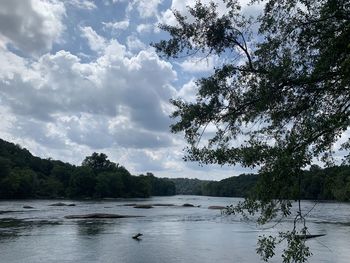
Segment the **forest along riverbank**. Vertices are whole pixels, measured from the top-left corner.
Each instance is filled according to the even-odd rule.
[[[28,150],[12,143],[0,139],[0,199],[51,198],[74,198],[78,199],[93,198],[120,198],[160,196],[182,195],[182,194],[231,197],[247,197],[254,188],[259,176],[255,174],[245,174],[224,179],[220,181],[211,181],[195,179],[181,178],[172,179],[168,178],[159,178],[150,173],[142,174],[137,176],[133,175],[124,167],[109,160],[107,155],[103,153],[94,153],[83,160],[81,165],[77,166],[57,160],[45,159],[33,156]],[[301,183],[301,199],[350,201],[347,183],[350,179],[350,166],[341,166],[322,169],[314,164],[309,171],[304,171]]]

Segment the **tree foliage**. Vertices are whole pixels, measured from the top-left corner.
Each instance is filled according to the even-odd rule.
[[[171,195],[175,194],[175,184],[167,179],[157,178],[150,174],[146,176],[134,176],[124,167],[109,160],[106,154],[100,153],[95,153],[85,158],[81,166],[76,166],[50,159],[43,159],[31,155],[29,151],[18,146],[0,139],[0,199],[7,198],[54,198],[61,197],[84,198],[148,197],[151,195]]]
[[[276,209],[286,216],[290,214],[290,198],[300,198],[300,189],[294,189],[295,182],[301,182],[301,171],[316,159],[330,165],[334,162],[332,157],[335,144],[343,133],[348,129],[350,120],[350,44],[350,2],[346,0],[271,0],[263,1],[253,0],[252,4],[265,5],[258,17],[246,17],[237,0],[224,0],[227,8],[224,14],[220,14],[215,3],[205,5],[198,1],[189,11],[188,17],[174,10],[177,24],[159,26],[170,34],[170,39],[154,44],[158,52],[164,56],[178,58],[195,54],[204,58],[214,55],[223,58],[221,64],[216,67],[211,75],[198,79],[197,84],[198,90],[195,102],[188,102],[180,98],[171,101],[176,108],[172,116],[178,121],[171,127],[173,132],[184,132],[188,144],[186,160],[209,163],[234,165],[238,163],[247,167],[258,167],[260,174],[258,188],[252,197],[232,212],[242,211],[261,212],[260,222],[265,222],[274,218]],[[309,254],[305,248],[303,255],[285,253],[284,262],[303,262]],[[289,246],[302,248],[302,239],[288,241]],[[342,146],[344,150],[349,150],[350,143],[349,139]],[[304,221],[300,211],[295,221]],[[210,133],[205,132],[209,126]],[[254,32],[256,25],[258,30]]]
[[[313,166],[307,171],[302,171],[302,180],[300,186],[300,198],[304,200],[323,200],[350,201],[350,166],[336,166],[323,169],[317,166]],[[242,175],[230,177],[219,181],[213,181],[184,178],[180,178],[170,179],[175,183],[176,194],[185,195],[199,195],[212,196],[235,197],[248,197],[257,189],[254,187],[261,187],[258,183],[259,175],[255,174],[242,174]],[[291,187],[295,192],[299,192],[299,185],[297,180]]]
[[[114,170],[119,166],[114,163],[108,160],[108,158],[106,154],[102,153],[98,153],[94,152],[91,156],[87,156],[84,160],[83,159],[82,166],[90,167],[94,172],[99,173],[97,172],[110,171]]]

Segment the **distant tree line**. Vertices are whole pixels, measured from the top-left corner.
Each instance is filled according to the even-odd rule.
[[[244,174],[239,176],[235,176],[218,181],[201,180],[197,179],[179,178],[171,179],[175,184],[176,194],[191,195],[219,196],[220,197],[244,197],[248,196],[251,191],[254,191],[254,188],[258,179],[258,175],[254,174]]]
[[[156,177],[150,173],[133,176],[125,167],[110,161],[105,153],[94,153],[84,159],[81,166],[77,166],[57,160],[45,159],[33,156],[27,149],[0,139],[0,199],[11,198],[55,198],[59,197],[82,198],[107,198],[165,196],[177,194],[234,197],[246,197],[256,191],[257,183],[259,176],[255,174],[245,174],[224,179],[220,181],[213,181],[183,178],[169,179]],[[295,182],[292,188],[296,200],[300,193],[301,199],[350,201],[350,166],[337,166],[323,169],[314,164],[309,170],[302,173],[300,186]]]
[[[350,166],[337,166],[323,169],[313,164],[308,171],[303,171],[300,182],[300,184],[295,182],[292,187],[293,197],[297,200],[300,194],[301,199],[346,201],[350,201]],[[172,180],[175,184],[176,190],[176,194],[184,194],[231,197],[246,197],[255,193],[259,176],[255,174],[243,174],[243,175],[227,178],[220,181],[209,181],[196,179],[178,178]],[[268,186],[265,190],[268,191]]]
[[[112,198],[123,197],[147,197],[155,195],[175,195],[175,184],[168,179],[158,178],[149,173],[145,175],[134,176],[124,167],[110,161],[106,155],[102,153],[94,153],[84,159],[81,166],[77,166],[55,160],[47,159],[43,159],[33,156],[28,150],[9,142],[0,139],[0,199],[11,198],[55,198],[59,197],[82,198],[104,198],[108,197]]]

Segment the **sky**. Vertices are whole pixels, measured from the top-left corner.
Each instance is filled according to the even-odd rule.
[[[194,99],[196,93],[195,78],[209,74],[218,62],[218,58],[213,56],[203,61],[196,57],[179,60],[166,60],[157,55],[149,43],[168,38],[167,34],[158,29],[158,23],[175,24],[171,9],[186,12],[186,5],[191,5],[195,2],[191,0],[73,0],[69,1],[43,0],[2,0],[0,7],[0,138],[21,145],[39,157],[57,159],[74,164],[80,165],[84,158],[95,152],[105,152],[111,161],[123,165],[133,174],[151,172],[160,177],[184,177],[217,180],[251,171],[240,167],[200,166],[196,163],[188,163],[183,161],[185,142],[182,134],[171,134],[169,127],[173,121],[169,116],[174,109],[168,100],[180,97],[189,101]],[[245,7],[247,12],[254,12],[254,7]],[[222,4],[219,9],[225,10]]]

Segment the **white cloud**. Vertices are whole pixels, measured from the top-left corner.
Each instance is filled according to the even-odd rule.
[[[10,137],[11,133],[12,130],[16,128],[14,125],[17,119],[16,118],[12,113],[8,107],[2,106],[0,104],[0,113],[1,123],[0,128],[1,126],[0,133],[0,138],[5,138]],[[0,98],[0,103],[3,104],[2,100]]]
[[[114,32],[117,32],[119,30],[126,30],[129,26],[130,23],[129,20],[122,20],[124,21],[112,22],[102,22],[102,25],[103,23],[105,29],[110,29]]]
[[[186,101],[190,101],[193,102],[196,100],[196,96],[198,89],[195,82],[195,79],[191,79],[190,81],[183,85],[181,89],[178,91],[177,96],[177,97],[185,99]]]
[[[142,50],[146,48],[146,46],[140,39],[135,36],[132,35],[127,37],[127,45],[129,50],[132,51],[138,51]]]
[[[97,7],[94,2],[95,1],[87,0],[65,0],[65,4],[73,6],[80,9],[92,10],[97,8]]]
[[[156,174],[167,169],[168,161],[169,161],[167,157],[169,154],[167,149],[160,149],[158,150],[136,150],[128,151],[128,161],[129,165],[137,174],[149,172],[155,172]]]
[[[129,0],[111,0],[112,2],[112,3],[125,2]]]
[[[191,20],[191,16],[188,10],[188,7],[192,7],[196,4],[197,0],[171,0],[171,7],[162,12],[158,17],[158,22],[170,25],[176,25],[177,23],[174,15],[172,10],[179,11],[181,14],[187,16]],[[255,4],[250,6],[248,4],[252,1],[248,0],[239,0],[239,2],[242,7],[243,12],[249,15],[254,15],[258,12],[262,10],[262,3]],[[227,14],[227,8],[225,2],[222,0],[213,2],[217,5],[217,10],[219,15]],[[213,0],[201,0],[200,2],[204,4],[209,4]]]
[[[86,38],[88,41],[89,46],[91,50],[98,52],[102,50],[106,47],[106,39],[96,33],[91,27],[87,26],[88,27],[80,27],[80,29],[82,33],[82,37]]]
[[[162,0],[135,0],[131,2],[130,2],[127,9],[127,12],[130,12],[136,8],[141,18],[149,18],[157,16],[158,12],[158,7]]]
[[[174,26],[177,25],[177,21],[173,13],[173,11],[178,11],[182,14],[188,17],[189,17],[188,6],[193,6],[197,2],[194,0],[171,0],[169,8],[166,9],[161,11],[157,14],[157,22],[155,23],[155,27],[154,31],[158,33],[160,32],[160,30],[157,26],[157,24],[163,24],[170,25]]]
[[[109,4],[115,3],[115,8],[128,6],[134,10],[130,15],[118,9],[119,19],[125,17],[130,20],[112,21],[103,14],[105,6],[96,1],[84,0],[61,1],[57,0],[0,1],[0,137],[19,144],[27,148],[34,154],[46,158],[50,157],[80,164],[84,157],[95,151],[104,152],[115,162],[122,164],[133,173],[153,172],[158,176],[180,177],[178,176],[198,177],[203,174],[204,169],[192,168],[198,165],[182,163],[184,141],[181,135],[174,135],[169,133],[170,120],[168,116],[174,109],[169,102],[170,98],[180,96],[190,100],[195,99],[196,87],[193,79],[177,91],[173,86],[177,76],[171,64],[160,59],[151,48],[147,48],[144,43],[148,43],[150,37],[145,34],[154,31],[154,22],[159,16],[160,0],[108,0]],[[124,31],[119,39],[108,39],[98,28],[101,23],[108,29],[118,31],[136,29],[124,39]],[[191,72],[206,71],[205,62],[199,64],[193,61],[184,61],[181,69]],[[227,171],[211,170],[222,177],[228,174]],[[184,2],[175,1],[175,5],[183,6]],[[13,47],[21,51],[12,53]],[[145,24],[135,25],[134,21],[141,22]],[[70,35],[74,32],[83,37]],[[215,58],[208,63],[216,63]],[[87,10],[91,16],[91,21],[87,14]]]
[[[62,2],[51,0],[53,1],[37,0],[26,1],[20,0],[12,0],[10,1],[0,1],[0,38],[7,43],[12,45],[26,53],[37,55],[50,50],[54,42],[57,42],[64,28],[62,21],[65,14],[65,8]]]
[[[25,72],[26,70],[26,61],[22,58],[10,52],[7,52],[5,47],[0,47],[0,80],[11,79],[13,78],[15,74],[20,74]]]
[[[135,148],[147,148],[162,147],[173,144],[168,132],[170,121],[164,107],[168,103],[168,99],[175,94],[175,89],[169,84],[175,79],[176,75],[170,64],[162,60],[151,50],[140,51],[136,56],[126,57],[125,46],[112,39],[103,49],[98,46],[101,54],[97,59],[88,63],[82,63],[78,57],[66,51],[60,51],[55,54],[47,54],[40,57],[36,62],[24,63],[22,59],[13,54],[7,58],[8,62],[14,66],[5,68],[0,76],[1,87],[0,91],[1,103],[14,114],[32,121],[21,123],[21,137],[25,134],[35,141],[48,140],[59,143],[66,140],[70,143],[85,145],[94,149],[105,148],[112,145]],[[48,138],[48,129],[38,130],[33,129],[33,121],[41,124],[34,124],[39,127],[48,123],[65,136],[56,141],[52,138],[59,136],[51,132]]]
[[[139,24],[137,27],[137,32],[141,34],[146,33],[147,33],[151,32],[154,27],[154,25],[150,24]]]
[[[193,0],[172,0],[170,8],[162,12],[160,16],[158,18],[158,22],[164,24],[172,25],[176,25],[178,23],[177,22],[173,13],[173,10],[179,11],[182,14],[188,17],[190,17],[190,13],[188,11],[188,6],[193,7],[197,1]],[[201,3],[206,3],[211,1],[208,0],[203,0],[205,1],[201,1]],[[222,1],[218,2],[221,3],[221,2]]]

